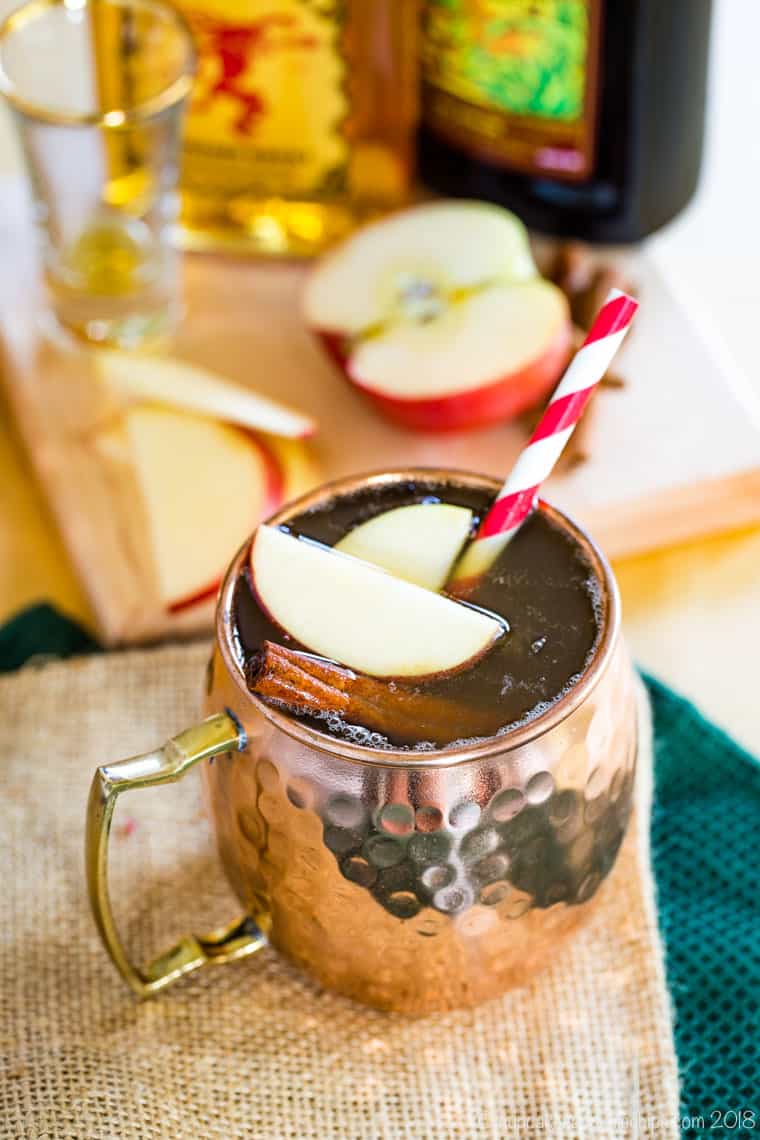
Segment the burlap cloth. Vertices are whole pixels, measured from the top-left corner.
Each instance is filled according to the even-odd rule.
[[[584,1140],[678,1136],[677,1072],[648,860],[649,778],[639,787],[638,826],[624,846],[616,885],[592,921],[532,986],[471,1011],[413,1021],[368,1010],[320,990],[271,951],[185,980],[158,999],[139,1004],[117,977],[98,942],[85,899],[82,850],[84,808],[92,770],[99,762],[148,749],[196,718],[206,650],[194,647],[98,657],[28,669],[0,681],[0,726],[2,957],[0,968],[0,1136],[30,1140],[108,1140],[253,1137],[257,1140],[407,1140],[430,1137],[469,1140],[540,1136]],[[115,825],[112,881],[125,936],[139,955],[161,948],[190,925],[200,929],[231,917],[237,909],[221,879],[193,773],[180,785],[124,797]],[[641,772],[650,775],[651,743],[645,717]]]

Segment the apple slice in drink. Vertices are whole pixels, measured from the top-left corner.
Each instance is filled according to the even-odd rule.
[[[504,624],[479,610],[471,608],[396,577],[371,564],[307,540],[299,539],[271,526],[260,525],[253,539],[250,560],[252,583],[261,607],[284,632],[310,651],[367,674],[382,677],[432,677],[457,671],[479,659],[505,630]]]
[[[315,420],[299,411],[257,393],[251,389],[232,383],[219,375],[184,361],[163,357],[99,349],[92,357],[100,377],[124,398],[141,401],[149,400],[179,409],[201,414],[253,430],[289,438],[302,439],[311,436],[316,430]]]
[[[455,561],[470,532],[473,512],[464,507],[443,503],[417,503],[388,510],[351,530],[335,545],[334,549],[378,566],[398,577],[435,592],[443,589]]]
[[[254,435],[231,426],[155,405],[137,405],[125,412],[125,424],[131,459],[142,495],[161,598],[166,608],[174,612],[214,596],[228,561],[262,517],[272,512],[282,500],[282,474],[276,462]]]
[[[429,430],[457,429],[508,419],[536,403],[552,390],[570,354],[572,333],[568,304],[563,292],[537,274],[524,227],[511,213],[491,205],[469,202],[441,202],[412,208],[365,228],[326,258],[312,273],[305,295],[305,319],[346,375],[386,416],[406,426]]]

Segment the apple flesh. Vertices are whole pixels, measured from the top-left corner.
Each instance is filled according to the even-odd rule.
[[[491,616],[396,577],[371,564],[310,541],[297,538],[273,527],[261,524],[253,539],[250,558],[252,585],[262,608],[277,625],[305,649],[372,676],[425,678],[455,672],[481,658],[504,631],[504,625]]]
[[[183,361],[162,357],[119,352],[114,350],[98,350],[92,359],[102,380],[123,397],[140,401],[149,400],[254,430],[288,438],[303,439],[313,435],[317,428],[314,420],[298,411],[246,388],[232,383],[215,373]]]
[[[523,225],[507,211],[480,203],[445,202],[417,207],[366,228],[325,259],[310,278],[305,297],[305,318],[332,359],[381,412],[401,425],[426,430],[453,430],[509,419],[541,400],[553,389],[571,354],[572,328],[566,297],[556,286],[538,276]]]
[[[446,583],[447,594],[465,597],[473,591],[479,582],[488,572],[510,540],[510,534],[495,534],[469,543],[462,553]]]
[[[473,512],[467,508],[444,503],[418,503],[391,509],[357,526],[342,538],[333,549],[373,564],[402,579],[436,592],[442,589],[448,578],[453,565],[470,532]]]
[[[282,475],[277,462],[255,436],[238,428],[155,405],[136,405],[125,412],[125,424],[130,453],[143,499],[161,599],[168,611],[179,611],[214,596],[228,562],[260,519],[275,510],[282,500]]]
[[[480,202],[444,201],[409,208],[365,227],[321,260],[307,283],[305,306],[309,326],[346,337],[360,336],[394,314],[403,317],[414,304],[421,316],[437,302],[436,294],[458,293],[463,296],[490,282],[512,283],[534,279],[538,274],[530,250],[527,232],[515,215],[499,207]]]
[[[321,470],[312,450],[307,443],[301,440],[258,432],[253,436],[271,462],[274,482],[278,485],[278,502],[286,502],[299,497],[322,481]]]
[[[445,330],[443,339],[436,342],[437,330],[429,325],[396,327],[384,337],[373,338],[358,347],[346,365],[351,379],[384,415],[401,425],[422,430],[454,430],[481,426],[513,418],[550,395],[569,359],[573,340],[564,296],[551,283],[538,281],[512,288],[490,288],[461,303],[453,314],[452,328]]]

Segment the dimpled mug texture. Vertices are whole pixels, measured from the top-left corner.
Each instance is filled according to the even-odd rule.
[[[631,811],[636,755],[635,675],[615,624],[601,672],[587,696],[563,718],[514,747],[511,733],[465,753],[404,754],[403,764],[354,745],[349,756],[339,743],[267,711],[249,695],[233,655],[217,647],[209,666],[207,711],[231,710],[247,730],[246,750],[217,757],[203,768],[205,794],[225,872],[242,903],[267,932],[273,945],[329,988],[381,1008],[417,1015],[473,1005],[524,983],[562,952],[562,939],[589,918],[613,868]]]

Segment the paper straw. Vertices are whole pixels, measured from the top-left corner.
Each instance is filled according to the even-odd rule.
[[[535,508],[540,487],[554,467],[594,390],[604,375],[627,332],[639,304],[631,297],[613,288],[599,311],[585,339],[558,385],[540,421],[479,528],[478,534],[461,556],[447,585],[448,590],[456,589],[485,572]]]

